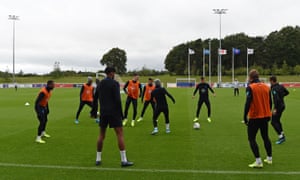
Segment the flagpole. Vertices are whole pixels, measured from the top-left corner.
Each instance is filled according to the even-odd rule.
[[[209,40],[209,83],[211,86],[211,40]]]
[[[190,56],[189,47],[188,50],[188,81],[190,84]]]
[[[248,47],[247,49],[247,60],[246,65],[247,63],[246,68],[246,78],[248,81]]]
[[[234,48],[232,48],[232,82],[234,82]]]
[[[205,77],[205,48],[203,48],[203,77]]]

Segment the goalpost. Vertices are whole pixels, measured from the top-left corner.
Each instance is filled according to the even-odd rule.
[[[181,87],[185,88],[190,87],[195,87],[196,85],[196,79],[194,78],[189,78],[191,79],[185,78],[176,78],[176,87]]]

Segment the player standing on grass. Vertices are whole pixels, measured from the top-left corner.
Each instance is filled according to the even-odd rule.
[[[143,120],[143,118],[144,114],[149,104],[151,104],[153,112],[153,114],[154,116],[155,104],[153,100],[151,100],[151,92],[155,89],[155,85],[153,84],[153,80],[154,79],[150,78],[149,77],[148,82],[144,87],[142,93],[143,91],[142,96],[142,104],[144,101],[144,105],[142,110],[141,115],[139,119],[136,121],[139,122]]]
[[[192,121],[197,122],[199,119],[200,110],[201,108],[203,103],[205,103],[206,106],[208,111],[208,116],[207,121],[210,122],[211,122],[211,117],[210,119],[211,113],[211,105],[209,99],[208,90],[210,90],[213,94],[215,97],[215,93],[214,91],[210,86],[209,84],[205,82],[205,78],[203,77],[201,77],[201,81],[196,87],[196,88],[193,93],[193,97],[191,98],[195,98],[197,91],[199,91],[199,98],[197,108],[196,116],[194,120]]]
[[[93,80],[92,81],[92,77],[89,76],[88,78],[88,82],[84,84],[83,85],[80,91],[80,102],[76,115],[75,124],[79,124],[79,119],[78,119],[81,112],[84,106],[84,105],[88,105],[91,109],[93,106],[93,102],[94,88],[92,84]],[[93,116],[92,111],[94,110],[91,110],[90,114],[91,118]]]
[[[234,86],[234,96],[237,96],[235,95],[239,96],[239,83],[237,79],[236,78],[233,84]]]
[[[36,138],[36,142],[39,143],[44,144],[45,142],[46,141],[42,140],[42,137],[50,138],[50,135],[45,132],[48,119],[47,117],[49,113],[49,109],[48,102],[50,98],[52,93],[51,92],[54,88],[54,81],[50,80],[47,83],[46,87],[44,87],[41,89],[35,102],[35,110],[37,114],[38,120],[39,120],[38,133]]]
[[[249,79],[250,83],[246,90],[246,100],[244,112],[244,121],[247,126],[248,138],[249,143],[252,151],[256,159],[255,163],[249,164],[249,167],[254,168],[262,168],[263,164],[260,155],[258,146],[256,140],[256,136],[259,129],[261,134],[267,154],[267,158],[263,160],[268,164],[272,164],[272,146],[269,138],[268,131],[268,123],[271,117],[271,112],[272,104],[270,88],[265,84],[259,81],[259,73],[255,70],[251,70],[249,73]]]
[[[155,109],[153,117],[153,121],[154,129],[151,134],[154,135],[158,133],[158,128],[157,124],[158,122],[158,118],[161,112],[163,112],[165,119],[166,129],[166,133],[170,133],[169,114],[168,104],[166,99],[166,95],[172,100],[175,105],[175,100],[171,94],[169,94],[165,88],[161,87],[161,83],[159,79],[156,79],[155,82],[155,89],[152,91],[151,96],[151,100],[155,102]]]
[[[284,142],[286,140],[280,119],[284,110],[285,110],[285,106],[284,97],[288,95],[289,93],[287,89],[283,86],[278,83],[277,84],[277,80],[276,76],[271,76],[269,80],[270,80],[271,86],[271,91],[273,96],[273,100],[274,106],[272,113],[272,119],[271,123],[273,127],[277,133],[279,137],[279,138],[276,142],[276,144],[280,144]]]
[[[129,166],[133,166],[133,162],[128,162],[126,155],[124,139],[123,134],[122,122],[122,118],[123,114],[120,93],[120,86],[118,82],[114,80],[115,69],[111,67],[107,67],[105,70],[107,77],[98,84],[96,89],[95,98],[99,98],[100,106],[100,119],[101,119],[99,123],[100,127],[100,133],[97,144],[97,148],[96,165],[101,165],[103,144],[105,138],[106,132],[107,127],[114,128],[117,138],[120,152],[121,160],[121,167]]]
[[[135,125],[135,121],[137,114],[137,100],[140,96],[141,97],[142,92],[142,88],[140,83],[139,80],[139,76],[136,74],[135,73],[133,79],[126,82],[123,89],[125,93],[127,96],[125,107],[124,118],[123,122],[123,126],[126,126],[127,122],[128,110],[131,103],[133,104],[133,118],[131,122],[131,126],[134,127]]]

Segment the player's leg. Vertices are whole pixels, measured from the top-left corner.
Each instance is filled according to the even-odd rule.
[[[134,127],[135,125],[135,121],[137,114],[137,99],[132,99],[133,109],[133,118],[131,122],[131,126]]]
[[[202,99],[199,99],[197,106],[196,116],[194,120],[194,122],[197,122],[199,120],[199,116],[202,105],[204,102]]]
[[[50,138],[51,136],[50,135],[46,133],[46,128],[48,120],[48,114],[47,113],[43,116],[45,116],[44,119],[45,123],[44,121],[44,127],[43,127],[41,136],[43,137]]]
[[[141,114],[141,118],[143,118],[145,112],[150,102],[151,101],[145,101],[143,107]]]
[[[208,119],[207,117],[208,122],[211,122],[211,117],[210,119],[211,115],[211,105],[209,99],[207,99],[205,100],[205,104],[207,108]]]
[[[85,103],[84,102],[80,100],[80,102],[76,115],[75,123],[78,124],[79,123],[79,119],[78,119],[81,112],[83,108]]]
[[[239,97],[239,88],[237,88],[237,94]]]
[[[127,97],[125,105],[124,117],[123,122],[123,126],[126,126],[127,122],[127,120],[128,112],[131,101],[131,97],[127,96]]]
[[[106,135],[106,131],[108,124],[108,122],[110,118],[109,116],[101,116],[101,120],[102,119],[100,123],[99,122],[100,130],[98,138],[97,145],[96,161],[96,165],[101,165],[101,159],[103,158],[101,158],[103,146],[103,143]]]
[[[154,101],[149,102],[151,103],[152,111],[152,119],[154,116],[154,114],[156,106]]]
[[[37,115],[39,122],[38,130],[36,140],[37,143],[44,143],[46,142],[42,140],[42,133],[45,128],[45,113],[43,112],[37,112]]]
[[[250,119],[247,127],[248,139],[252,152],[254,155],[256,159],[256,160],[253,164],[249,164],[249,167],[258,168],[262,167],[262,161],[260,157],[259,150],[256,140],[256,136],[259,128],[259,123],[258,125],[257,120],[252,120]]]
[[[264,120],[259,120],[261,125],[260,124],[260,128],[261,136],[264,142],[264,146],[267,154],[267,158],[264,161],[269,164],[272,164],[272,147],[271,142],[268,135],[268,123],[269,119],[262,119]]]
[[[284,142],[285,140],[285,136],[283,131],[282,124],[280,120],[283,112],[284,110],[285,109],[281,109],[277,110],[276,114],[274,114],[272,115],[272,119],[271,123],[273,127],[278,135],[278,141],[277,139],[276,144],[280,144]]]
[[[167,108],[166,107],[163,111],[163,112],[165,119],[166,129],[166,133],[170,133],[171,132],[170,129],[169,114],[169,109]]]
[[[158,125],[157,127],[158,122],[158,118],[161,112],[161,110],[157,108],[156,107],[153,117],[153,123],[154,129],[151,134],[154,135],[158,133]]]

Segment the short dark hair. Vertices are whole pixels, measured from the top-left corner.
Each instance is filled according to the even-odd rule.
[[[257,70],[256,69],[252,69],[249,73],[249,77],[254,80],[257,79],[259,79],[259,74]]]
[[[113,67],[106,67],[105,71],[104,69],[105,74],[108,74],[112,72],[116,72],[115,68]]]
[[[147,80],[153,80],[151,77]]]
[[[52,80],[48,80],[47,82],[47,86],[55,83],[54,82],[53,80]]]
[[[272,75],[271,77],[270,75],[269,81],[276,82],[277,82],[277,77]]]
[[[201,77],[200,79],[203,80],[206,78],[202,76]]]

